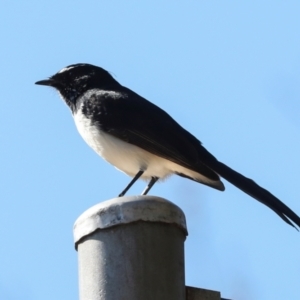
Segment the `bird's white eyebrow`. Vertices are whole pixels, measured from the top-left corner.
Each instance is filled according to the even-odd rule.
[[[74,68],[76,66],[70,66],[66,67],[60,70],[58,73],[62,73],[69,70]]]

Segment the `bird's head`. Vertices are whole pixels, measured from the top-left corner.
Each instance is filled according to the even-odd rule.
[[[64,100],[69,106],[73,110],[74,107],[78,98],[87,91],[95,88],[107,90],[114,87],[119,84],[107,71],[102,68],[89,64],[80,63],[67,66],[52,76],[45,80],[38,81],[34,84],[50,86],[53,87],[58,90],[58,91]]]

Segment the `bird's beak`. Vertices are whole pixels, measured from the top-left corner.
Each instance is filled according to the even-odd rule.
[[[52,79],[50,78],[48,79],[35,82],[35,84],[40,85],[50,86],[54,86],[55,85],[55,81]]]

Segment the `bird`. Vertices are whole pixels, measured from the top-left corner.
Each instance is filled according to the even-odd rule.
[[[118,196],[122,197],[138,179],[145,179],[148,183],[141,195],[146,195],[156,182],[175,174],[221,191],[226,190],[220,178],[223,178],[250,196],[268,207],[287,223],[299,231],[300,223],[300,217],[279,199],[258,184],[219,161],[205,148],[199,140],[180,125],[166,112],[157,106],[128,88],[122,85],[107,71],[100,67],[85,63],[77,63],[65,67],[53,75],[44,80],[38,81],[34,84],[53,87],[57,90],[61,97],[70,109],[78,131],[87,144],[100,156],[119,170],[133,178]]]

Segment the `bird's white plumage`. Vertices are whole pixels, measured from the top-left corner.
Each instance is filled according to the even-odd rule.
[[[100,130],[94,125],[92,125],[91,120],[85,117],[80,108],[74,115],[74,118],[76,126],[80,134],[87,144],[98,154],[104,159],[113,165],[118,169],[132,177],[134,177],[139,170],[143,170],[144,172],[141,178],[145,179],[149,179],[152,177],[157,177],[163,179],[177,172],[184,174],[202,182],[212,184],[216,184],[216,182],[208,179],[200,174],[183,167],[163,158],[157,156],[134,145],[125,142],[111,135]]]
[[[76,67],[72,65],[67,67],[66,67],[60,70],[58,73],[63,73],[70,70],[71,69],[75,68]]]

